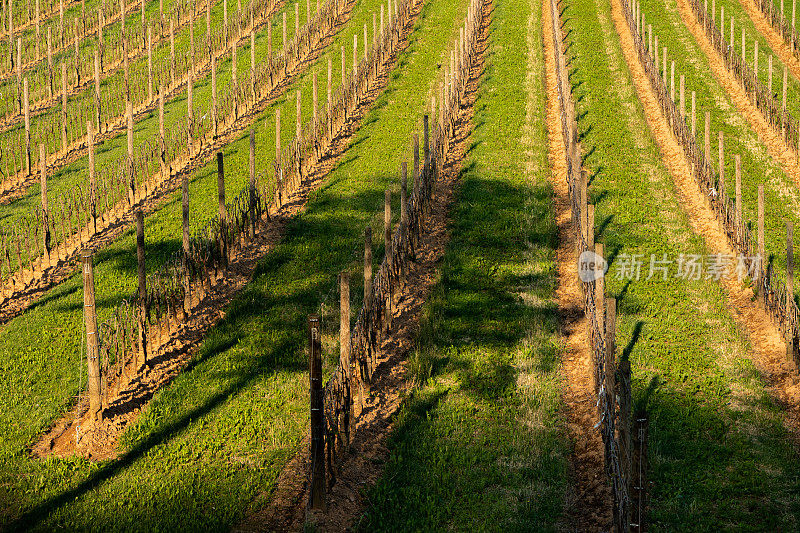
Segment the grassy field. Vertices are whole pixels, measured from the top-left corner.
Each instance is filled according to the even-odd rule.
[[[647,280],[650,254],[666,254],[675,261],[678,254],[707,254],[702,241],[694,235],[676,200],[674,186],[647,131],[612,24],[609,4],[600,0],[571,0],[563,14],[574,57],[571,81],[576,90],[577,110],[585,158],[591,176],[590,199],[595,203],[600,242],[604,242],[611,262],[606,290],[618,299],[617,344],[632,363],[635,401],[647,410],[650,420],[648,459],[652,489],[650,504],[651,531],[738,529],[792,530],[797,528],[796,480],[799,473],[794,449],[781,422],[782,411],[766,393],[761,378],[747,357],[748,346],[725,309],[720,287],[711,280],[662,279],[659,274]],[[644,254],[641,280],[618,279],[622,254]],[[650,8],[646,15],[657,22]]]
[[[561,411],[560,348],[557,332],[554,253],[556,234],[547,169],[547,145],[544,124],[543,58],[539,3],[522,0],[495,0],[486,67],[476,103],[475,130],[460,178],[460,187],[452,213],[452,237],[441,266],[441,278],[426,308],[418,343],[410,362],[412,377],[420,384],[398,416],[390,443],[391,453],[383,479],[368,495],[370,507],[357,528],[364,531],[421,531],[426,530],[525,531],[554,529],[560,518],[567,489],[567,444]],[[533,45],[529,66],[525,33]],[[531,88],[525,87],[529,73]]]
[[[270,491],[283,464],[293,454],[307,425],[306,363],[304,354],[306,317],[326,298],[334,298],[335,275],[344,265],[356,265],[363,227],[377,216],[385,188],[395,178],[401,158],[408,157],[408,142],[429,97],[421,90],[434,79],[444,48],[453,38],[466,6],[454,2],[427,5],[386,92],[376,103],[341,164],[311,200],[306,213],[292,222],[281,245],[261,261],[254,281],[230,307],[227,318],[209,334],[189,368],[166,389],[157,394],[136,425],[124,435],[124,455],[114,462],[93,465],[83,460],[31,461],[23,450],[43,424],[58,414],[68,400],[64,394],[59,401],[47,397],[58,392],[51,377],[35,375],[16,386],[26,390],[0,392],[0,402],[8,405],[29,397],[28,407],[7,416],[16,429],[3,436],[4,447],[0,452],[0,500],[4,516],[25,512],[25,524],[45,530],[60,526],[78,530],[114,527],[126,529],[226,529],[265,502],[259,495]],[[62,359],[56,365],[77,385],[78,357]],[[354,21],[355,27],[378,6],[378,2],[363,2]],[[47,399],[47,408],[35,404]],[[353,35],[345,31],[343,43]]]
[[[676,87],[678,72],[686,75],[686,91],[694,90],[697,94],[697,124],[698,138],[703,144],[704,112],[711,111],[711,140],[713,165],[718,166],[718,131],[723,131],[725,142],[725,176],[729,194],[733,194],[735,171],[734,155],[741,155],[743,218],[755,225],[757,218],[757,189],[759,184],[764,184],[765,204],[765,248],[768,257],[772,257],[778,277],[785,278],[786,240],[785,221],[790,220],[798,223],[797,206],[800,199],[796,185],[769,154],[745,118],[740,115],[726,92],[717,82],[711,71],[707,60],[681,19],[674,1],[665,4],[648,0],[643,0],[642,9],[659,37],[660,43],[669,47],[668,55],[676,60]]]

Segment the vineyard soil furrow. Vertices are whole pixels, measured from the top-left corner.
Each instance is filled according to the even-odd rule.
[[[556,254],[558,267],[558,286],[557,293],[560,325],[564,339],[565,349],[562,360],[565,387],[564,396],[570,436],[574,444],[572,459],[572,474],[575,487],[575,503],[569,521],[579,531],[605,531],[611,527],[612,495],[605,476],[603,444],[598,427],[600,421],[594,384],[594,365],[590,351],[588,332],[588,321],[582,309],[583,301],[581,282],[577,274],[578,257],[576,243],[576,228],[573,222],[566,163],[566,149],[563,136],[554,45],[549,31],[544,38],[547,97],[547,115],[550,175],[554,196],[553,206],[558,227],[558,249]],[[551,28],[553,23],[550,11],[550,0],[544,0],[542,10],[542,27]]]

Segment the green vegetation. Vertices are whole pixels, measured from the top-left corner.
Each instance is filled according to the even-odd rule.
[[[612,22],[609,4],[594,0],[571,0],[563,13],[575,69],[571,78],[578,102],[577,112],[587,168],[591,177],[590,198],[596,205],[599,241],[605,243],[611,262],[607,291],[618,299],[617,344],[632,363],[635,401],[649,412],[650,426],[648,457],[652,487],[650,498],[651,531],[740,529],[795,530],[800,506],[796,498],[797,455],[780,420],[784,411],[767,395],[764,382],[746,356],[748,347],[726,309],[720,287],[711,280],[662,279],[659,274],[647,280],[650,254],[677,259],[678,254],[707,254],[702,242],[692,231],[678,203],[674,186],[647,131]],[[623,254],[644,254],[641,280],[616,279]],[[650,3],[644,11],[663,33]],[[686,57],[676,47],[674,58]]]
[[[475,107],[473,139],[465,159],[456,202],[452,210],[452,235],[441,268],[441,278],[427,305],[417,347],[410,359],[410,372],[419,386],[401,410],[390,443],[391,453],[383,479],[368,493],[369,509],[357,527],[365,531],[495,530],[500,531],[554,530],[561,516],[567,484],[567,445],[561,412],[560,346],[554,297],[556,228],[552,212],[552,193],[547,177],[547,144],[544,121],[543,61],[539,3],[522,0],[495,0],[486,66]],[[530,65],[526,65],[528,47],[526,31],[532,46]],[[526,73],[530,76],[530,92],[526,86]]]
[[[255,278],[230,307],[224,321],[211,330],[189,367],[168,387],[156,394],[137,422],[123,437],[123,455],[117,460],[94,465],[82,460],[30,460],[24,450],[47,424],[69,405],[69,395],[76,393],[80,364],[79,284],[75,279],[54,290],[39,306],[3,328],[0,341],[19,340],[0,350],[0,361],[15,380],[0,391],[3,435],[0,451],[0,516],[15,518],[23,514],[23,523],[34,528],[171,530],[176,529],[226,529],[238,522],[247,512],[263,506],[285,461],[295,452],[308,423],[304,324],[308,314],[318,309],[321,301],[333,299],[337,271],[356,260],[364,227],[382,207],[383,191],[395,178],[402,157],[408,158],[408,143],[430,96],[423,89],[432,81],[446,45],[453,40],[466,8],[461,1],[426,5],[386,91],[373,106],[344,159],[309,202],[306,212],[289,223],[283,242],[260,262]],[[128,283],[132,281],[132,240],[126,236],[97,268]],[[39,348],[20,358],[25,329],[71,338],[74,348],[63,347],[45,355]],[[148,235],[156,235],[155,219],[166,228],[154,245],[177,242],[177,209],[171,217],[160,213],[148,220]],[[247,162],[244,142],[231,146],[229,176],[243,176]],[[381,2],[364,1],[355,9],[351,28],[361,28]],[[107,303],[117,291],[98,293],[98,302]],[[192,187],[198,187],[206,168],[196,174]],[[340,41],[346,44],[353,34],[344,33]]]

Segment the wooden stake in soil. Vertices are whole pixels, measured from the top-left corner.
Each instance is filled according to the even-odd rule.
[[[95,159],[94,135],[93,126],[91,121],[86,121],[87,133],[88,157],[88,168],[90,184],[90,194],[91,212],[93,223],[93,230],[95,234],[97,230],[96,195]]]
[[[724,134],[722,130],[719,130],[718,135],[718,164],[719,184],[718,182],[719,194],[721,195],[725,192],[726,188],[725,183],[725,162],[724,153]]]
[[[25,135],[26,168],[26,173],[29,177],[32,173],[31,162],[31,145],[30,118],[29,95],[28,78],[26,77],[23,82],[23,99],[24,113]]]
[[[372,265],[373,261],[372,256],[372,231],[371,226],[367,226],[365,230],[364,239],[365,243],[364,248],[364,305],[365,309],[370,309],[372,300],[370,297],[372,292]]]
[[[249,160],[250,164],[249,183],[249,196],[250,200],[249,205],[250,230],[249,235],[252,240],[255,236],[256,226],[256,204],[257,200],[256,195],[255,155],[255,129],[251,129],[249,141],[250,149],[250,155]]]
[[[44,239],[43,243],[44,247],[45,255],[48,259],[48,264],[50,260],[50,250],[51,238],[49,222],[48,193],[47,195],[47,175],[46,150],[44,145],[40,143],[39,148],[40,160],[39,164],[40,172],[40,181],[41,203],[43,214],[43,235]]]
[[[794,305],[793,279],[794,273],[793,244],[793,222],[789,221],[786,226],[787,236],[787,258],[786,263],[787,267],[786,286],[786,299],[785,304],[787,312],[790,313]],[[785,336],[787,343],[787,359],[792,362],[794,351],[794,333],[791,321],[787,321]]]
[[[735,226],[737,229],[737,239],[741,242],[743,234],[742,221],[742,210],[741,187],[741,158],[738,153],[735,157]]]
[[[62,91],[61,114],[61,125],[62,151],[66,153],[68,144],[67,127],[67,84],[66,64],[62,62]]]
[[[183,273],[185,294],[184,297],[184,312],[188,314],[192,306],[190,286],[189,269],[190,240],[189,233],[189,198],[188,173],[184,172],[182,178],[182,240],[183,262]]]
[[[324,392],[322,384],[321,328],[319,316],[311,314],[308,319],[309,342],[310,407],[311,439],[311,481],[309,503],[309,508],[325,510],[326,506],[325,497],[325,457]]]
[[[82,249],[84,300],[84,319],[86,331],[87,349],[89,411],[88,415],[91,420],[97,421],[102,420],[101,381],[99,359],[99,342],[97,336],[97,322],[95,304],[95,296],[92,252],[87,249]]]
[[[705,139],[704,154],[706,162],[711,166],[710,145],[710,112],[706,111],[705,114],[705,126],[704,133]]]
[[[692,91],[691,96],[691,127],[692,137],[696,137],[696,91]]]
[[[349,273],[346,271],[342,271],[339,276],[340,280],[340,330],[339,334],[340,346],[340,364],[345,373],[345,377],[350,391],[354,391],[353,375],[351,362],[350,343],[350,308]],[[340,422],[340,432],[344,434],[345,438],[344,442],[349,446],[350,436],[350,431],[352,416],[352,402],[349,402],[345,409],[344,420]]]
[[[137,263],[138,292],[139,312],[139,337],[138,341],[139,345],[139,368],[143,367],[147,362],[146,322],[147,304],[146,271],[145,258],[144,215],[141,209],[137,209],[135,213],[136,223]]]
[[[682,118],[685,119],[686,115],[685,108],[685,77],[681,73],[679,81],[679,91],[680,113]]]
[[[758,267],[756,270],[758,277],[758,281],[756,287],[759,292],[764,282],[763,276],[765,261],[764,222],[764,188],[763,184],[758,184],[758,191],[757,224],[758,254]]]

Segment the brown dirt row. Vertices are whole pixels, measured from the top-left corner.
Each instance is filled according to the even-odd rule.
[[[578,531],[605,531],[611,528],[612,498],[604,471],[604,447],[599,430],[595,429],[599,419],[593,382],[593,362],[589,347],[588,322],[583,309],[582,289],[577,272],[576,228],[572,221],[567,177],[566,150],[563,140],[557,84],[556,59],[551,33],[552,19],[549,0],[543,0],[542,10],[546,72],[548,151],[551,171],[549,175],[555,194],[554,203],[559,242],[556,256],[558,267],[558,287],[556,293],[558,301],[560,325],[565,349],[562,361],[565,384],[563,399],[565,404],[569,433],[574,445],[571,461],[571,470],[576,496],[571,523]]]
[[[611,0],[612,16],[635,87],[645,112],[645,118],[660,151],[665,165],[673,179],[680,204],[687,214],[693,231],[702,237],[709,252],[736,255],[704,194],[692,176],[691,167],[660,108],[657,98],[638,59],[633,40],[624,17],[620,0]],[[743,286],[735,277],[725,277],[720,282],[725,295],[725,306],[750,342],[749,356],[766,381],[768,391],[786,410],[784,423],[796,441],[800,436],[800,386],[794,365],[786,360],[785,345],[777,328],[763,307],[756,302],[751,288]]]
[[[800,61],[792,53],[790,46],[776,30],[771,25],[768,20],[759,9],[754,0],[738,0],[753,23],[757,30],[767,41],[770,47],[796,78],[800,79]]]
[[[304,210],[309,195],[321,186],[325,177],[345,154],[349,145],[369,107],[384,90],[391,70],[402,50],[398,50],[383,69],[381,76],[354,113],[350,115],[342,133],[335,139],[326,156],[315,166],[309,169],[304,186],[287,198],[280,210],[271,212],[271,222],[264,216],[255,240],[246,245],[232,258],[230,270],[221,281],[213,284],[211,291],[164,346],[160,346],[146,369],[120,385],[109,404],[102,422],[93,424],[86,419],[88,404],[85,398],[51,428],[32,448],[31,453],[36,457],[80,455],[93,460],[115,458],[119,452],[117,445],[119,437],[128,425],[133,423],[155,393],[170,382],[189,362],[209,329],[226,316],[224,309],[251,279],[260,258],[271,251],[280,241],[287,222]],[[414,17],[418,15],[423,0],[418,0]],[[410,33],[413,24],[408,24],[404,38]]]
[[[74,236],[68,241],[65,252],[63,245],[57,249],[63,258],[55,262],[54,266],[27,273],[22,281],[24,287],[16,291],[1,304],[0,311],[0,326],[23,312],[40,298],[51,288],[67,279],[77,271],[80,265],[79,254],[83,248],[88,248],[96,252],[114,242],[134,221],[133,209],[127,206],[126,202],[122,201],[104,217],[105,223],[98,219],[98,231],[91,239],[87,240],[83,231],[79,237]],[[203,152],[188,163],[184,160],[176,164],[178,169],[165,179],[156,178],[149,184],[147,197],[139,202],[135,207],[147,214],[157,211],[168,199],[169,195],[179,187],[184,174],[193,172],[210,161],[216,151],[237,139],[271,103],[281,96],[298,74],[311,65],[349,19],[350,13],[356,2],[351,0],[345,7],[335,30],[296,68],[296,72],[286,78],[276,87],[271,96],[265,99],[247,113],[242,115],[219,137],[211,144],[204,147]]]
[[[800,188],[800,168],[797,164],[796,154],[772,128],[761,113],[750,101],[743,88],[725,66],[724,62],[714,49],[694,15],[693,11],[686,0],[676,0],[681,18],[695,39],[699,47],[707,58],[714,76],[729,96],[741,115],[748,121],[769,154],[780,166],[784,172],[794,183],[796,187]]]
[[[456,136],[435,194],[431,219],[422,243],[418,261],[412,265],[408,278],[394,299],[393,325],[398,325],[380,346],[379,365],[373,378],[372,394],[365,400],[365,408],[356,421],[357,430],[350,449],[341,463],[336,484],[327,493],[327,512],[307,512],[310,440],[307,434],[300,444],[301,449],[286,466],[280,476],[268,507],[248,518],[233,531],[240,532],[269,531],[302,531],[307,521],[318,531],[350,531],[369,505],[364,492],[381,478],[389,452],[386,441],[393,428],[393,417],[399,409],[411,386],[405,372],[406,355],[413,348],[423,306],[438,279],[438,263],[443,255],[448,241],[448,212],[457,188],[457,180],[472,128],[472,118],[486,51],[492,6],[491,2],[485,6],[485,21],[479,42],[480,52],[472,68],[456,127]]]

